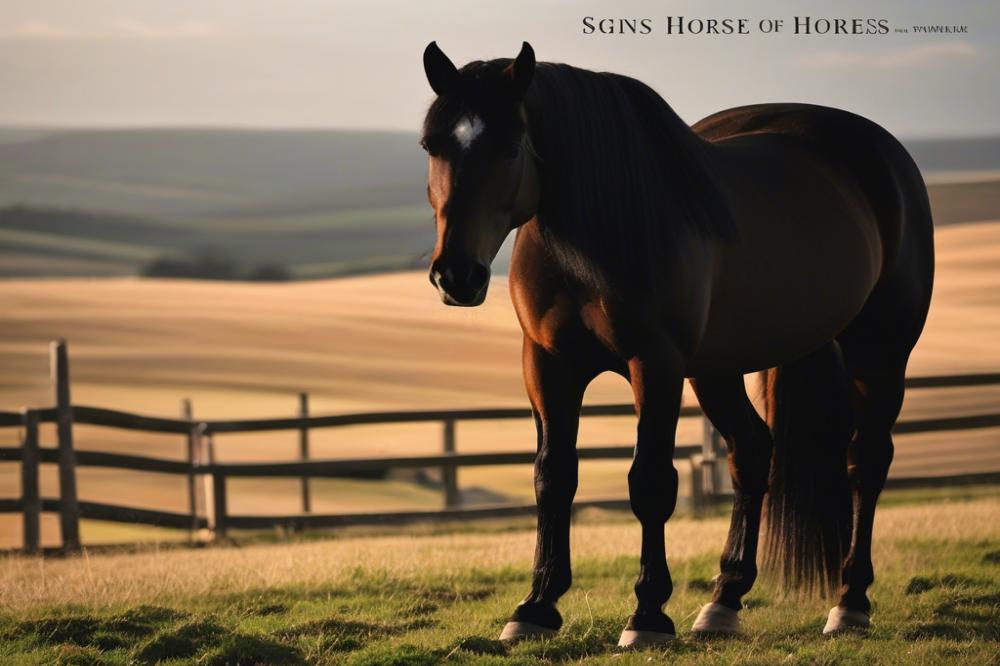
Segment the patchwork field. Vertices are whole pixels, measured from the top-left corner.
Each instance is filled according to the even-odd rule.
[[[495,280],[485,306],[469,310],[442,307],[422,271],[351,279],[267,285],[134,279],[14,280],[0,281],[0,407],[50,404],[47,342],[61,336],[70,340],[74,402],[169,416],[178,415],[182,398],[192,398],[196,417],[212,418],[294,415],[298,390],[310,392],[313,413],[471,406],[524,406],[520,370],[520,334],[502,278]],[[949,226],[939,230],[937,287],[928,326],[911,364],[911,375],[1000,371],[1000,264],[1000,223]],[[919,435],[900,438],[892,474],[906,476],[1000,470],[1000,431],[986,430],[961,436]],[[314,432],[313,452],[317,458],[440,451],[440,426],[432,425],[359,427]],[[316,480],[316,511],[345,511],[437,507],[441,500],[438,491],[400,479],[388,481]],[[185,511],[184,480],[165,475],[84,468],[78,480],[82,499]],[[979,388],[910,392],[903,417],[924,417],[996,411],[1000,390]],[[462,471],[459,476],[467,501],[530,500],[533,492],[529,465]],[[185,449],[179,438],[82,427],[77,429],[78,447],[179,458]],[[244,480],[233,483],[231,509],[234,513],[298,511],[297,480]],[[527,420],[459,425],[459,451],[530,449],[534,446],[533,426]],[[217,446],[221,460],[286,460],[297,456],[297,436],[292,432],[249,436],[219,436]],[[580,498],[625,497],[627,461],[583,463]],[[632,443],[634,425],[631,418],[584,419],[580,446]],[[627,402],[631,396],[626,383],[606,375],[593,383],[588,402]],[[18,545],[21,536],[18,517],[0,515],[0,546]],[[19,495],[17,465],[0,464],[0,496]],[[85,541],[122,539],[121,529],[91,524],[85,527]],[[700,423],[691,419],[680,426],[680,442],[700,439]],[[43,494],[55,495],[54,470],[44,469]],[[46,516],[43,533],[47,543],[55,543],[55,518]],[[14,443],[18,432],[8,428],[0,437]],[[53,433],[43,428],[43,442],[53,443]]]

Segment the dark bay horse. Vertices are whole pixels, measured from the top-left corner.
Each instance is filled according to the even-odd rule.
[[[839,592],[824,633],[869,625],[873,516],[893,454],[891,431],[902,404],[906,364],[927,316],[933,281],[932,222],[925,185],[912,159],[893,136],[869,120],[841,110],[805,104],[765,104],[725,110],[688,127],[652,89],[632,78],[536,61],[526,42],[517,58],[471,62],[459,70],[433,42],[423,54],[426,75],[437,96],[426,115],[422,143],[429,154],[428,196],[435,213],[437,239],[429,275],[446,305],[480,305],[488,288],[491,262],[509,232],[518,229],[508,283],[523,333],[523,373],[539,434],[535,469],[538,527],[532,587],[502,632],[502,640],[553,634],[563,623],[555,604],[571,585],[569,530],[578,473],[576,439],[582,398],[589,381],[604,371],[617,372],[632,384],[638,420],[637,444],[628,480],[631,507],[642,528],[641,564],[635,591],[638,602],[618,644],[637,648],[673,639],[676,627],[662,609],[673,591],[665,553],[664,526],[675,508],[678,478],[672,460],[684,379],[689,378],[704,412],[726,440],[735,496],[732,520],[712,601],[703,608],[692,630],[705,634],[738,632],[741,600],[754,583],[762,512],[769,527],[765,553],[788,584]],[[745,393],[743,375],[767,370],[767,421],[761,419]]]

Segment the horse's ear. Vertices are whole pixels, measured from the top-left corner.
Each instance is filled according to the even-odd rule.
[[[521,50],[517,57],[505,71],[508,77],[512,80],[515,90],[518,95],[523,95],[527,89],[531,82],[536,64],[534,51],[530,44],[526,41],[522,43]]]
[[[437,45],[433,40],[425,49],[423,56],[424,69],[429,83],[436,94],[443,95],[454,90],[458,85],[460,76],[456,67]]]

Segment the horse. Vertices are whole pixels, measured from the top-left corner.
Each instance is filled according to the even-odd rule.
[[[447,306],[477,306],[486,298],[493,260],[509,232],[517,230],[509,273],[509,291],[523,334],[523,376],[538,433],[534,472],[538,515],[532,586],[501,632],[503,642],[554,635],[563,624],[556,602],[571,586],[570,541],[571,508],[578,483],[577,430],[584,390],[599,373],[615,372],[631,384],[638,421],[635,450],[628,476],[629,504],[641,527],[640,566],[634,589],[637,603],[618,641],[622,649],[659,645],[676,637],[675,623],[662,611],[673,590],[665,550],[665,524],[675,510],[679,477],[672,460],[684,382],[688,379],[707,418],[725,440],[734,496],[731,523],[711,601],[702,608],[691,630],[704,635],[739,633],[742,599],[755,582],[762,515],[768,527],[761,557],[787,585],[839,597],[822,630],[826,635],[870,626],[873,518],[893,455],[892,429],[902,405],[906,363],[924,325],[932,293],[934,258],[932,218],[923,177],[903,146],[879,124],[843,110],[801,103],[758,104],[720,111],[689,127],[654,90],[634,78],[538,61],[527,41],[515,58],[471,62],[458,69],[433,41],[422,55],[427,80],[436,95],[425,116],[421,144],[428,154],[428,194],[437,232],[428,276]],[[762,372],[766,380],[763,417],[748,396],[743,375]]]

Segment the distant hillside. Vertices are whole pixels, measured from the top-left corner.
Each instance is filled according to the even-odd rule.
[[[956,171],[987,171],[1000,170],[1000,137],[978,137],[980,138],[907,140],[903,142],[924,174],[928,176],[938,173]]]
[[[255,213],[293,213],[404,205],[422,201],[426,166],[414,134],[395,132],[301,130],[153,129],[149,130],[98,130],[61,132],[0,144],[0,204],[74,208],[159,217]]]
[[[223,250],[243,265],[279,264],[300,278],[402,269],[418,265],[433,243],[430,212],[425,201],[425,163],[415,133],[329,130],[184,129],[64,130],[0,128],[0,275],[104,275],[135,274],[157,256],[186,256],[210,248]],[[1000,181],[1000,138],[906,142],[928,179],[942,173],[997,172],[989,178]],[[943,182],[930,188],[937,222],[946,223],[1000,218],[1000,183],[988,182],[968,183]]]

